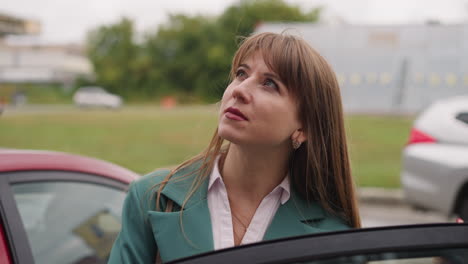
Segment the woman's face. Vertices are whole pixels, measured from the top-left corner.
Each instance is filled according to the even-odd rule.
[[[297,112],[297,106],[293,97],[289,92],[287,87],[282,83],[277,74],[270,70],[265,63],[260,52],[256,52],[241,63],[239,67],[235,71],[235,78],[226,89],[222,98],[219,118],[218,135],[222,138],[239,145],[248,144],[269,147],[289,147],[291,144],[291,137],[294,132],[301,128]]]

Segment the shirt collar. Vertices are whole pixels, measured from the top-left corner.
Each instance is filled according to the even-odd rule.
[[[208,192],[210,192],[210,190],[215,183],[219,181],[222,183],[223,182],[221,176],[219,169],[218,163],[219,161],[220,155],[218,155],[215,160],[213,170],[210,176],[208,186]]]
[[[289,173],[283,180],[276,188],[282,188],[281,199],[280,197],[281,204],[283,204],[285,203],[289,200],[290,196],[290,190]]]
[[[282,190],[280,200],[281,204],[283,204],[287,202],[290,198],[290,187],[289,174],[288,174],[277,187],[274,188],[272,192],[274,192],[279,189],[281,189]],[[218,164],[220,156],[216,157],[216,159],[214,165],[213,170],[210,176],[208,186],[208,191],[209,193],[212,188],[212,186],[217,182],[224,184],[220,173]]]

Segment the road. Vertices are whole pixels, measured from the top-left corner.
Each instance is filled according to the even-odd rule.
[[[433,212],[424,212],[415,210],[408,206],[400,203],[398,204],[390,204],[368,203],[361,203],[360,208],[361,219],[363,227],[370,227],[394,225],[416,224],[421,223],[455,222],[455,219],[449,218]]]

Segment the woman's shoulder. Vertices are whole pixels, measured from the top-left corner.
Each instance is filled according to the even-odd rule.
[[[333,214],[327,213],[325,213],[325,218],[320,222],[319,227],[322,229],[330,231],[337,231],[351,229],[352,227],[341,217]]]
[[[141,211],[145,212],[149,210],[153,210],[155,207],[155,194],[159,184],[165,180],[166,176],[172,171],[167,169],[161,169],[150,173],[143,176],[137,179],[130,183],[127,193],[127,197],[128,203],[130,203],[134,206],[140,207]]]
[[[141,194],[148,193],[148,190],[153,190],[158,189],[157,185],[164,183],[170,173],[173,173],[167,183],[165,183],[164,189],[168,188],[172,190],[178,190],[178,191],[187,189],[187,186],[190,186],[194,178],[195,174],[191,173],[196,171],[199,167],[199,163],[195,163],[181,168],[177,168],[174,172],[170,169],[159,169],[147,174],[136,180],[132,182],[129,188],[129,192],[134,191]]]
[[[147,174],[132,182],[130,186],[130,190],[135,188],[138,193],[142,193],[147,190],[159,184],[164,181],[164,180],[168,175],[171,171],[170,169],[159,169],[157,170]]]
[[[179,168],[175,170],[165,169],[159,169],[153,172],[149,173],[134,181],[130,185],[128,191],[128,196],[133,197],[133,199],[140,201],[140,203],[144,205],[144,210],[154,210],[151,208],[156,208],[155,204],[158,191],[161,189],[161,196],[160,204],[161,208],[165,209],[166,199],[174,200],[177,204],[181,204],[180,197],[184,197],[192,184],[194,174],[189,172],[195,172],[198,167],[189,166],[187,167]],[[168,176],[172,173],[173,173],[169,179]]]

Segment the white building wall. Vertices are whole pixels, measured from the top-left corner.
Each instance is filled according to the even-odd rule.
[[[419,111],[435,100],[458,95],[468,94],[468,24],[460,25],[404,25],[388,26],[366,25],[327,25],[304,23],[265,23],[258,27],[256,32],[274,32],[279,33],[284,31],[301,36],[313,47],[328,60],[334,69],[340,82],[345,110],[349,112],[415,112]]]
[[[79,55],[70,53],[65,49],[51,49],[31,47],[32,48],[24,48],[0,47],[0,83],[68,83],[79,76],[92,76],[93,72],[92,66],[90,62],[86,57]]]

